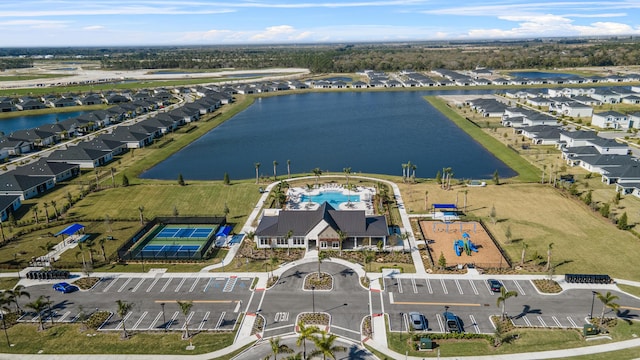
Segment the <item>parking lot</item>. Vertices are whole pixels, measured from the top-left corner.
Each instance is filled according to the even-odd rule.
[[[252,277],[220,276],[206,274],[195,276],[183,276],[168,274],[162,274],[155,277],[119,277],[103,278],[90,290],[63,294],[53,290],[51,284],[46,284],[30,287],[31,297],[48,296],[51,301],[51,316],[48,308],[40,314],[26,312],[19,321],[39,321],[39,316],[46,321],[65,322],[79,321],[81,314],[89,316],[96,311],[109,311],[114,314],[102,325],[101,330],[121,330],[123,324],[117,313],[116,300],[121,300],[135,304],[125,318],[127,330],[145,331],[150,330],[184,330],[185,319],[176,301],[192,301],[193,305],[187,317],[190,330],[201,331],[215,331],[232,330],[253,293],[250,289],[253,281]]]
[[[494,333],[494,328],[490,320],[491,315],[500,315],[500,309],[496,304],[499,293],[492,292],[487,281],[474,279],[394,278],[387,277],[384,281],[385,287],[384,295],[385,311],[389,314],[391,331],[406,331],[409,324],[406,314],[412,311],[420,312],[425,315],[429,331],[445,333],[446,329],[443,313],[446,307],[461,320],[463,328],[466,332],[481,333]],[[507,291],[516,291],[518,295],[507,300],[505,310],[515,326],[562,328],[581,328],[588,314],[591,301],[591,292],[585,297],[579,297],[575,301],[583,305],[573,306],[568,313],[564,307],[553,310],[543,311],[539,306],[550,304],[548,300],[560,300],[568,295],[540,295],[529,280],[502,280],[501,282]]]

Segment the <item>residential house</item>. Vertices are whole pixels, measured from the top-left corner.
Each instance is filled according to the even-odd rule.
[[[100,167],[109,162],[113,159],[113,153],[103,151],[96,149],[88,148],[81,146],[69,146],[67,149],[54,151],[47,159],[51,162],[64,162],[79,165],[80,168],[89,169]]]
[[[0,195],[0,221],[7,221],[9,218],[9,214],[14,212],[18,210],[21,205],[21,200],[20,196],[16,195]]]
[[[18,130],[9,135],[12,139],[19,140],[32,143],[36,147],[44,147],[49,146],[57,142],[57,137],[55,133],[48,131],[42,130],[39,128],[33,128],[35,129]]]
[[[17,174],[13,171],[10,171],[0,175],[0,195],[19,196],[22,201],[32,198],[47,191],[55,186],[54,177],[21,175]]]
[[[625,129],[629,129],[629,118],[624,114],[620,113],[616,111],[604,111],[606,112],[594,113],[592,116],[591,126],[596,126],[602,128]]]
[[[20,175],[45,177],[49,178],[53,177],[54,181],[56,184],[74,177],[80,173],[80,169],[78,164],[67,163],[63,162],[52,162],[45,158],[42,158],[35,162],[22,165],[13,170],[13,173]]]

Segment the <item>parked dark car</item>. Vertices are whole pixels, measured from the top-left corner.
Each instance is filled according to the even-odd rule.
[[[457,332],[455,333],[460,333],[464,332],[462,326],[460,319],[453,313],[448,311],[443,313],[443,317],[444,317],[447,329],[447,331],[452,333]]]
[[[491,291],[494,292],[500,292],[503,285],[498,280],[494,279],[489,279],[487,281]]]

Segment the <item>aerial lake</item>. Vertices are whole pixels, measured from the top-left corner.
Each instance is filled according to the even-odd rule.
[[[87,111],[70,111],[72,112],[53,113],[38,115],[22,116],[0,119],[0,131],[7,135],[18,130],[22,130],[34,128],[42,125],[55,123],[57,118],[60,121],[79,116],[85,113]]]
[[[177,179],[180,173],[188,180],[223,179],[225,171],[233,179],[255,178],[255,163],[260,163],[259,174],[273,177],[273,162],[278,161],[277,172],[280,176],[287,174],[287,160],[291,160],[291,173],[310,172],[313,168],[340,173],[348,166],[353,173],[374,173],[402,176],[401,164],[410,161],[417,166],[416,177],[433,177],[444,167],[451,167],[456,178],[489,179],[497,169],[501,177],[515,176],[515,172],[495,157],[428,103],[422,96],[442,94],[478,94],[479,92],[464,91],[443,92],[335,92],[296,94],[256,99],[254,104],[140,176],[149,179]]]

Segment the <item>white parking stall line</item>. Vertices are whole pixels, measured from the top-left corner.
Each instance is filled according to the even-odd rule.
[[[177,312],[176,310],[166,326],[167,331],[175,322],[179,314],[178,310]]]
[[[182,279],[174,291],[175,292],[179,292],[182,285],[183,285],[187,278],[182,278]]]
[[[399,293],[403,293],[403,291],[401,279],[396,278],[398,279],[396,279],[397,283],[398,291]]]
[[[425,279],[429,294],[433,294],[433,290],[430,283],[429,279]]]
[[[541,317],[543,316],[537,316],[538,321],[542,324],[543,327],[548,327],[545,322],[543,318]]]
[[[150,325],[148,329],[150,330],[155,328],[157,323],[160,319],[162,316],[162,312],[159,312],[156,316],[153,321]]]
[[[487,281],[484,281],[484,283],[490,295],[494,295],[493,291],[491,291],[491,289]]]
[[[204,327],[210,315],[210,311],[207,311],[204,316],[200,323],[200,324],[197,329],[199,331],[201,331]]]
[[[116,283],[117,279],[118,278],[113,279],[103,290],[103,292],[106,292]]]
[[[552,316],[552,320],[556,323],[557,327],[562,327],[561,323],[559,321],[556,316]]]
[[[394,304],[394,300],[393,293],[391,292],[389,292],[389,300],[390,304]]]
[[[412,285],[414,293],[418,293],[418,291],[415,278],[411,278]]]
[[[475,295],[479,295],[479,293],[476,286],[475,285],[475,284],[473,280],[469,280],[470,286],[471,286],[473,291]]]
[[[57,321],[59,322],[63,322],[66,318],[66,317],[70,315],[72,313],[69,311],[65,312]],[[73,319],[72,320],[73,322]]]
[[[165,292],[165,291],[173,279],[174,278],[169,278],[168,280],[163,287],[162,287],[160,292]]]
[[[528,327],[532,327],[532,323],[530,321],[526,316],[522,316],[522,318],[525,323]]]
[[[127,314],[118,324],[115,329],[118,330],[120,330],[121,329],[124,322],[130,317],[132,313],[127,313]]]
[[[155,278],[154,280],[147,289],[146,291],[147,293],[151,291],[151,290],[159,280],[161,278],[157,277],[159,278]]]
[[[118,292],[122,292],[126,287],[132,279],[133,278],[128,278],[125,282],[117,291]]]
[[[219,328],[221,325],[224,319],[224,317],[226,314],[226,312],[222,312],[222,313],[219,318],[215,326],[215,329],[219,329]]]
[[[444,279],[440,279],[441,283],[444,293],[444,294],[448,294],[448,292]]]
[[[195,288],[196,287],[199,280],[199,279],[197,276],[194,282],[189,291],[189,292],[193,292]]]
[[[190,322],[193,317],[195,313],[195,312],[192,311],[187,317],[186,321],[185,322],[181,328],[181,330],[185,330],[187,326],[188,322],[189,324]]]
[[[571,323],[572,327],[577,328],[578,328],[578,325],[576,323],[571,317],[567,316],[568,321]]]
[[[136,285],[132,290],[132,292],[136,292],[138,289],[142,284],[145,280],[144,278],[140,280],[138,284],[136,284]]]
[[[469,315],[471,322],[476,333],[480,333],[480,330],[478,325],[476,321],[474,316],[473,315]]]
[[[213,280],[213,278],[210,278],[203,290],[203,292],[206,292],[207,290],[210,286]]]
[[[517,289],[520,294],[521,295],[525,296],[526,294],[522,287],[521,286],[518,282],[519,281],[513,280],[514,283]]]
[[[440,329],[440,332],[443,332],[444,334],[445,330],[443,320],[440,314],[436,314],[437,321]]]
[[[148,311],[144,311],[142,315],[136,322],[132,328],[132,330],[133,330],[137,329],[140,324],[141,323],[148,313]]]
[[[460,280],[454,279],[454,281],[458,289],[460,295],[463,295],[464,294],[460,284],[459,281]]]

